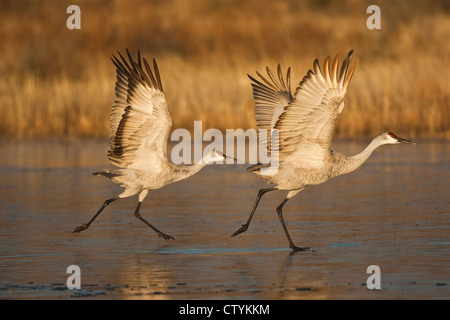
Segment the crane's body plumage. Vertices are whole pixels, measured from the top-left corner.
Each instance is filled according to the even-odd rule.
[[[96,175],[102,175],[125,188],[124,192],[127,196],[136,194],[144,190],[152,190],[159,189],[169,184],[188,178],[198,172],[204,167],[204,163],[187,166],[182,166],[174,164],[168,161],[166,161],[161,163],[161,165],[157,170],[150,172],[144,169],[129,169],[107,170],[100,172],[95,172]]]
[[[166,239],[173,239],[172,237],[161,232],[140,216],[139,211],[140,205],[150,190],[159,189],[167,185],[187,178],[198,172],[207,164],[224,159],[223,155],[213,152],[202,159],[194,165],[178,165],[169,161],[167,157],[167,142],[172,124],[172,117],[169,110],[163,89],[158,67],[155,60],[153,60],[153,71],[145,59],[141,60],[140,52],[135,62],[127,49],[128,61],[118,52],[120,59],[115,56],[111,59],[116,68],[115,101],[111,109],[109,139],[110,149],[107,154],[108,158],[118,169],[101,171],[93,174],[105,176],[126,189],[116,197],[107,200],[93,218],[86,224],[75,228],[74,232],[79,232],[87,229],[104,208],[112,202],[118,199],[138,195],[138,204],[135,211],[135,216],[145,223],[162,237]]]
[[[271,175],[265,175],[258,169],[253,171],[252,166],[248,170],[267,179],[269,183],[277,185],[277,189],[282,190],[290,190],[301,189],[309,185],[319,185],[335,177],[352,172],[361,166],[368,158],[375,149],[382,144],[380,140],[376,141],[362,152],[354,156],[348,156],[332,150],[321,160],[322,166],[315,168],[306,168],[289,162],[281,163],[275,174]]]
[[[249,225],[261,197],[267,192],[275,190],[285,190],[289,191],[285,199],[276,209],[292,250],[299,251],[306,249],[297,247],[293,244],[286,227],[282,215],[282,208],[289,199],[309,185],[316,185],[321,184],[335,177],[352,172],[362,165],[376,148],[384,144],[391,144],[410,141],[398,137],[390,132],[386,132],[376,137],[361,153],[354,156],[347,156],[331,150],[332,137],[336,122],[344,107],[344,100],[349,84],[357,65],[358,59],[352,59],[353,51],[349,51],[339,70],[339,54],[330,64],[330,56],[325,59],[322,70],[317,59],[313,62],[313,70],[309,70],[292,95],[290,87],[290,67],[287,72],[286,82],[283,77],[280,65],[277,70],[278,80],[267,66],[266,70],[270,80],[257,73],[261,80],[257,80],[250,76],[255,102],[255,118],[258,129],[263,129],[270,133],[266,140],[262,140],[271,158],[271,165],[257,164],[249,167],[248,171],[261,176],[277,186],[260,190],[249,218],[232,236],[245,232]],[[261,170],[274,164],[278,163],[276,170]]]

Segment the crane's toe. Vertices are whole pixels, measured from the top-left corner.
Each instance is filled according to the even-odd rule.
[[[310,251],[310,248],[308,247],[298,247],[294,245],[291,245],[290,248],[292,251],[293,252],[299,252],[306,251]]]
[[[159,237],[161,237],[165,239],[166,240],[175,240],[172,236],[165,234],[161,232],[158,232]]]
[[[243,224],[240,229],[239,229],[230,236],[233,237],[237,235],[246,231],[247,231],[248,227],[248,225],[247,224]]]
[[[82,224],[84,225],[79,226],[75,228],[74,227],[73,233],[78,233],[88,228],[88,225],[86,224]]]

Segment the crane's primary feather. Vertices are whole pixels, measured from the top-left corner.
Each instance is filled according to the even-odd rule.
[[[116,67],[117,78],[116,83],[116,99],[111,111],[110,130],[110,149],[108,153],[109,160],[117,166],[122,168],[147,169],[152,168],[156,171],[161,168],[161,162],[165,160],[167,149],[167,140],[172,123],[172,119],[164,93],[158,68],[155,60],[153,60],[154,74],[144,58],[142,63],[139,52],[137,61],[133,60],[127,49],[128,61],[119,53],[120,59],[113,55],[112,61]]]
[[[280,161],[289,162],[304,168],[316,168],[321,166],[326,156],[330,151],[332,136],[336,121],[344,106],[344,99],[349,83],[357,64],[357,59],[351,61],[353,51],[350,51],[344,60],[339,70],[339,54],[335,57],[330,67],[330,57],[325,59],[322,73],[318,60],[314,61],[313,70],[309,70],[297,87],[294,96],[290,91],[290,69],[288,69],[287,77],[288,87],[284,83],[280,66],[278,66],[278,81],[267,67],[267,72],[271,81],[267,80],[261,74],[257,73],[264,83],[260,82],[249,76],[252,81],[253,92],[255,101],[255,116],[258,129],[278,129],[279,143],[277,155]],[[266,147],[270,147],[269,140]]]

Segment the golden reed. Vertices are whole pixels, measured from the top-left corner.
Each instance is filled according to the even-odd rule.
[[[193,129],[194,120],[203,120],[203,128],[254,128],[252,91],[247,74],[255,75],[255,70],[262,72],[268,64],[273,70],[279,62],[285,71],[291,65],[293,90],[310,68],[315,57],[322,61],[327,55],[344,54],[353,48],[360,61],[346,97],[346,106],[336,128],[336,137],[373,136],[385,130],[395,128],[397,133],[411,138],[424,137],[450,138],[449,76],[450,64],[450,42],[446,40],[450,32],[450,20],[446,1],[379,1],[382,21],[381,30],[368,30],[366,26],[366,9],[372,1],[236,1],[185,0],[157,1],[134,0],[132,5],[127,1],[76,1],[81,10],[81,30],[68,30],[66,24],[68,3],[48,0],[38,1],[7,1],[0,3],[0,70],[2,77],[0,84],[0,137],[107,137],[110,108],[114,100],[115,69],[109,58],[117,50],[123,51],[127,47],[135,54],[138,48],[147,59],[156,58],[160,68],[163,85],[171,111],[177,115],[173,128]]]

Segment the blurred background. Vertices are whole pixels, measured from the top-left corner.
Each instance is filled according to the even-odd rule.
[[[0,137],[84,137],[107,138],[110,108],[114,100],[115,69],[109,58],[118,50],[124,53],[126,47],[135,55],[138,49],[148,61],[156,57],[174,123],[173,129],[182,128],[193,129],[193,120],[203,120],[203,128],[255,128],[252,92],[247,74],[255,75],[255,69],[264,72],[266,65],[274,69],[281,62],[284,71],[291,65],[293,91],[317,57],[322,62],[328,55],[345,54],[352,48],[360,59],[346,99],[346,107],[338,122],[335,136],[340,137],[369,137],[388,129],[408,138],[450,138],[449,78],[450,62],[450,4],[449,0],[367,1],[298,0],[286,1],[260,0],[179,0],[155,1],[133,0],[61,1],[1,0],[0,5]],[[367,7],[376,3],[381,9],[381,30],[370,30],[366,27]],[[74,4],[81,8],[81,30],[70,30],[66,27],[67,7]]]

